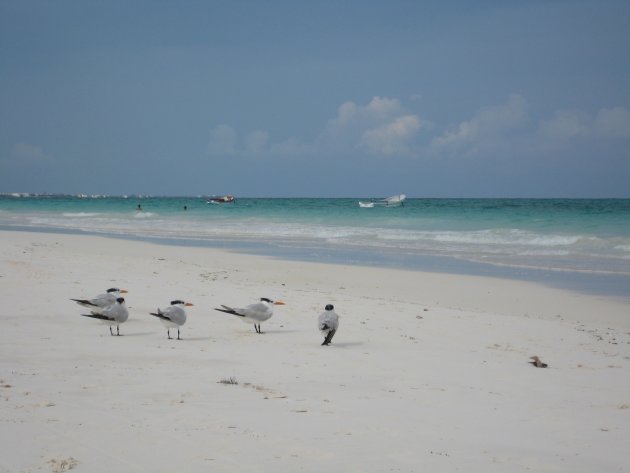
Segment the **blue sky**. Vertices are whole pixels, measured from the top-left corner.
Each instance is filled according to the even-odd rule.
[[[416,197],[630,197],[630,1],[586,1],[315,1],[59,1],[0,0],[0,192],[44,192],[116,194],[188,195],[232,193],[239,196],[358,197],[403,193]]]

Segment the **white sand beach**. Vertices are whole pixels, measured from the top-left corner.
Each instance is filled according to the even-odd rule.
[[[267,472],[613,472],[630,470],[630,302],[548,288],[534,283],[478,277],[286,261],[214,249],[170,246],[94,236],[0,231],[0,281],[2,340],[0,347],[0,472]],[[94,296],[113,286],[125,288],[130,315],[117,338],[97,321],[79,316],[86,311],[69,299]],[[243,306],[262,297],[284,301],[259,334],[234,316],[212,310],[220,305]],[[148,313],[175,299],[193,302],[179,340],[168,340],[164,326]],[[330,302],[340,316],[340,327],[329,347],[320,346],[323,336],[317,331],[317,317]],[[537,369],[527,362],[535,354],[550,367]]]

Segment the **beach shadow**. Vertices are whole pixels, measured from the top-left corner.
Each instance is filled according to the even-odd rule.
[[[286,333],[294,333],[299,332],[296,330],[264,330],[262,335],[267,334]]]
[[[361,342],[342,342],[338,343],[332,342],[330,346],[333,347],[341,347],[339,348],[348,347],[361,346],[365,343]]]
[[[158,332],[137,332],[135,333],[121,333],[121,336],[130,337],[143,336],[154,335]]]

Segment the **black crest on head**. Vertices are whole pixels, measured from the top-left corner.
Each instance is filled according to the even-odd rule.
[[[111,288],[106,291],[108,293],[119,292],[119,289],[117,288]]]
[[[185,304],[184,301],[180,300],[174,300],[170,302],[171,305],[184,304]]]
[[[333,308],[335,307],[331,304],[327,304],[325,307],[325,310],[328,311],[335,309]]]
[[[272,303],[273,301],[267,298],[261,298],[260,300],[265,302]]]

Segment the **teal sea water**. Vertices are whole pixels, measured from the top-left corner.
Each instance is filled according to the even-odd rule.
[[[359,199],[243,198],[232,204],[210,204],[200,197],[97,197],[0,195],[0,228],[46,231],[84,232],[129,238],[152,239],[172,244],[217,246],[293,259],[370,265],[520,278],[539,281],[557,286],[630,297],[630,199],[407,199],[402,207],[360,208]],[[143,211],[136,210],[139,203]]]

